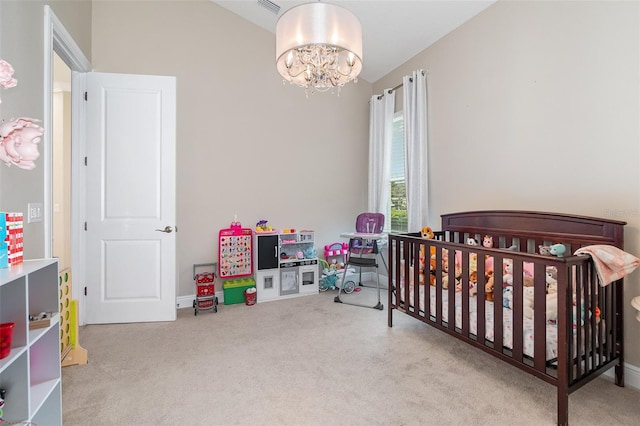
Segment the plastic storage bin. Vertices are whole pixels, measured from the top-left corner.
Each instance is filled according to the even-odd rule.
[[[241,278],[235,279],[225,280],[223,285],[224,297],[224,304],[227,305],[245,303],[244,291],[251,287],[255,287],[255,280],[249,276],[245,278]]]
[[[12,322],[0,324],[0,359],[6,358],[10,354],[11,350],[12,340],[13,334],[13,330],[15,326],[15,323]]]

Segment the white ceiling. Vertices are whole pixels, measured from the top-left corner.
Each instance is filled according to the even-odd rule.
[[[410,1],[396,0],[355,0],[347,1],[331,0],[330,3],[345,7],[360,19],[363,30],[363,68],[360,77],[370,82],[375,82],[495,2],[495,0],[417,0]],[[281,7],[278,16],[260,5],[257,0],[211,0],[215,3],[275,34],[276,21],[288,8],[311,1],[270,0]]]

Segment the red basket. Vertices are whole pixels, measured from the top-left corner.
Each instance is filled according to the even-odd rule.
[[[256,292],[248,293],[246,290],[244,291],[245,303],[248,307],[249,306],[255,305],[257,293]]]
[[[197,284],[212,283],[214,282],[214,273],[210,272],[206,273],[196,274],[196,280]]]
[[[209,284],[211,285],[197,285],[197,296],[199,297],[210,296],[214,294],[215,292],[215,288],[214,284]]]
[[[209,298],[209,299],[198,300],[197,303],[198,310],[199,309],[207,309],[213,307],[214,303],[214,299],[213,298]]]
[[[13,334],[13,328],[15,327],[15,323],[11,322],[12,323],[6,323],[0,324],[0,359],[6,358],[10,354]]]
[[[211,296],[215,294],[214,279],[215,276],[213,272],[208,272],[195,275],[195,278],[197,286],[197,297]]]

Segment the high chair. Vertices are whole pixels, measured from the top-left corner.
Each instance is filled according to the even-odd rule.
[[[373,306],[342,301],[340,297],[342,293],[347,273],[343,273],[338,295],[334,298],[334,302],[366,307],[382,310],[383,306],[381,302],[380,291],[380,276],[378,272],[378,256],[380,255],[386,268],[386,263],[383,256],[380,253],[378,241],[382,239],[383,235],[384,221],[384,215],[380,213],[362,213],[358,215],[356,222],[356,232],[343,234],[340,236],[349,238],[349,245],[347,259],[345,263],[345,272],[351,266],[359,268],[359,283],[361,285],[362,267],[372,267],[376,269],[377,291],[378,297],[377,304]]]

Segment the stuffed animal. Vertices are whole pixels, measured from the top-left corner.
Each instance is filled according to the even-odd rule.
[[[426,226],[428,227],[423,227],[421,230],[421,237],[427,239],[434,239],[435,237],[435,235],[432,229],[433,228]]]
[[[557,293],[557,271],[556,267],[551,266],[546,268],[546,288],[547,288],[546,292],[549,293]]]
[[[469,295],[474,297],[477,293],[477,271],[473,270],[469,275]]]
[[[485,235],[483,238],[482,242],[482,246],[486,248],[492,248],[493,246],[493,239],[491,235]]]
[[[494,272],[490,271],[486,273],[485,293],[485,297],[487,301],[493,301],[494,299],[494,280],[493,273]]]
[[[532,319],[534,318],[534,287],[532,286],[530,287],[523,287],[523,313],[525,318]],[[546,294],[546,305],[545,316],[547,322],[553,322],[557,320],[557,294]]]
[[[436,261],[435,257],[431,257],[429,261],[430,267],[429,272],[429,279],[431,287],[436,285]]]
[[[550,255],[550,247],[552,246],[540,245],[538,246],[539,250],[539,254],[542,255],[546,255],[544,256]]]
[[[559,257],[562,257],[566,250],[566,247],[562,244],[555,244],[549,247],[549,254],[552,255]]]
[[[511,286],[512,284],[513,286],[513,264],[511,259],[505,259],[504,263],[503,264],[503,284]]]
[[[507,308],[512,309],[513,305],[513,290],[512,286],[508,286],[503,289],[503,307]]]
[[[423,227],[421,230],[421,237],[424,239],[434,239],[435,235],[432,229],[433,228],[426,226],[428,227]],[[431,246],[430,249],[430,255],[433,256],[435,255],[435,246]],[[424,246],[421,246],[421,255],[424,256],[425,254]]]
[[[531,287],[523,287],[523,314],[524,318],[533,319],[534,313],[533,309],[534,305],[534,289],[531,285]]]
[[[466,244],[469,245],[474,246],[478,246],[479,244],[477,240],[473,238],[470,237],[466,239]]]

